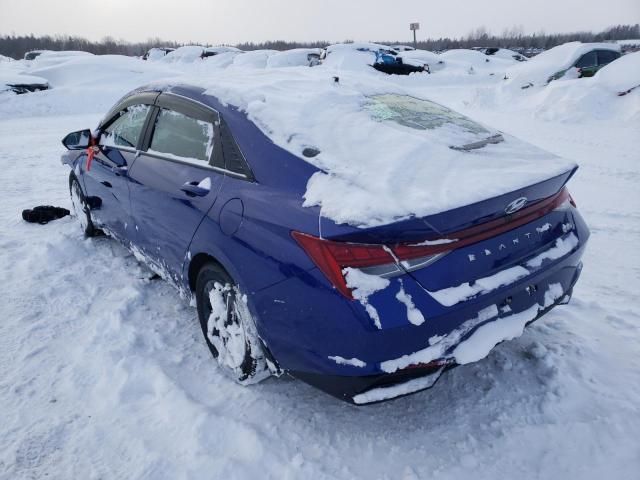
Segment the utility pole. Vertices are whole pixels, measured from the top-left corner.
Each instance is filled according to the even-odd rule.
[[[420,26],[420,24],[418,23],[410,23],[410,30],[413,31],[414,43],[414,48],[418,49],[417,48],[417,44],[416,31],[419,30]]]

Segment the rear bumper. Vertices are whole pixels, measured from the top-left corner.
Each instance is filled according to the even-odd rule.
[[[427,388],[435,382],[441,373],[458,364],[470,363],[486,356],[494,346],[502,341],[519,336],[525,325],[540,317],[555,305],[565,303],[579,277],[582,267],[581,259],[589,236],[589,229],[575,210],[571,215],[573,227],[564,237],[572,236],[573,242],[564,242],[570,247],[527,268],[527,274],[498,287],[447,306],[436,301],[432,294],[424,293],[429,285],[423,286],[408,275],[391,279],[388,287],[371,295],[368,301],[379,311],[382,328],[375,327],[367,310],[360,302],[348,300],[336,292],[317,269],[298,273],[287,280],[256,293],[253,298],[260,335],[283,370],[339,398],[355,403],[368,403],[404,395]],[[461,249],[443,259],[434,276],[437,280],[475,265],[467,262],[453,262],[455,255],[466,257],[479,247],[472,245],[469,251]],[[411,324],[408,320],[408,307],[397,298],[403,290],[424,317],[423,324]],[[522,260],[526,266],[529,260],[550,254],[557,238],[550,234],[549,243]],[[489,341],[481,342],[478,337],[486,338],[488,332]],[[474,338],[474,332],[484,332]]]
[[[453,354],[457,348],[468,340],[482,327],[497,321],[509,319],[535,309],[532,316],[523,318],[523,326],[529,325],[547,313],[556,306],[568,303],[572,294],[573,288],[579,277],[583,266],[579,262],[575,267],[562,269],[550,278],[537,281],[538,292],[543,292],[541,298],[533,301],[529,286],[510,292],[510,305],[518,304],[519,308],[500,311],[497,315],[475,325],[461,337],[459,342],[453,344],[445,350],[443,355],[426,363],[407,361],[408,365],[391,373],[361,376],[350,376],[328,375],[297,371],[289,371],[291,375],[342,400],[358,405],[372,404],[416,393],[433,387],[443,373],[460,365]],[[548,293],[550,289],[560,284],[562,288],[551,301]]]

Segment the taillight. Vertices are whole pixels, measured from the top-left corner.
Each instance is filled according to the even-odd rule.
[[[451,251],[469,245],[494,237],[540,218],[554,210],[569,209],[571,205],[576,206],[567,189],[563,187],[561,191],[552,196],[537,202],[510,215],[505,216],[449,234],[446,238],[436,238],[421,243],[407,244],[398,244],[391,246],[372,244],[360,244],[330,241],[293,230],[292,235],[337,290],[349,299],[353,298],[344,276],[343,269],[351,267],[360,269],[365,273],[388,278],[425,267],[435,262]]]
[[[381,245],[338,242],[323,239],[304,233],[293,231],[292,235],[336,289],[346,297],[352,299],[351,291],[348,287],[343,272],[344,268],[357,268],[368,274],[381,276],[387,278],[409,271],[424,267],[446,254],[442,245],[427,246],[419,245],[399,245],[391,248]]]

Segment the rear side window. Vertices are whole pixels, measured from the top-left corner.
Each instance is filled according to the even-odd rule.
[[[156,121],[154,130],[149,149],[149,153],[156,153],[179,158],[183,160],[201,163],[208,163],[214,147],[214,129],[211,123],[196,119],[175,111],[160,108]]]
[[[580,68],[585,68],[595,66],[597,65],[596,55],[596,51],[592,51],[585,54],[576,62],[575,67]]]
[[[598,65],[605,65],[615,60],[621,56],[618,52],[606,50],[600,50],[597,52],[598,56]]]
[[[150,106],[148,105],[133,105],[121,111],[118,115],[104,130],[100,143],[103,145],[110,146],[136,148],[142,132]]]

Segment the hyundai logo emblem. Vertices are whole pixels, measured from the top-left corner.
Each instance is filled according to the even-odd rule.
[[[508,215],[512,214],[518,211],[523,208],[526,204],[528,199],[526,198],[528,197],[520,197],[508,204],[506,208],[505,209],[505,213]]]

